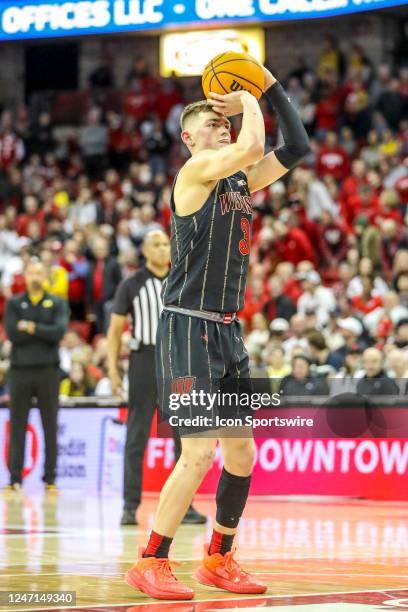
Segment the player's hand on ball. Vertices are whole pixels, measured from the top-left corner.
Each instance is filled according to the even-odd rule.
[[[265,84],[264,91],[266,91],[273,85],[277,82],[277,80],[268,69],[264,66],[262,66],[262,69],[264,73],[265,80]]]
[[[222,114],[228,117],[243,113],[242,99],[243,95],[252,95],[248,92],[244,91],[238,91],[240,92],[235,92],[221,95],[210,91],[208,102],[213,106],[213,110],[218,113]]]

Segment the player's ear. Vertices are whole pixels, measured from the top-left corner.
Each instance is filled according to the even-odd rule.
[[[181,134],[181,138],[184,144],[188,147],[193,147],[194,145],[194,140],[190,131],[184,130]]]

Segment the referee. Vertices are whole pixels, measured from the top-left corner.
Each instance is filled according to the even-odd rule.
[[[142,466],[156,404],[155,349],[157,325],[162,309],[161,293],[162,283],[168,274],[170,258],[170,244],[167,236],[162,230],[156,230],[147,234],[143,244],[145,266],[120,284],[115,295],[108,333],[108,365],[112,391],[116,395],[121,395],[122,383],[118,369],[118,362],[121,338],[127,315],[131,315],[133,333],[130,346],[131,350],[129,365],[129,388],[127,432],[124,463],[124,509],[121,521],[121,525],[137,525],[136,512],[141,500],[142,490]],[[206,518],[190,506],[183,523],[195,524],[206,523]],[[175,453],[177,459],[181,450],[179,437],[175,435]]]
[[[45,445],[45,465],[43,479],[46,490],[56,490],[55,484],[57,455],[57,421],[59,382],[59,344],[68,326],[68,306],[66,300],[49,294],[43,289],[47,276],[44,264],[35,258],[30,260],[25,269],[26,292],[12,297],[7,304],[4,323],[8,337],[12,344],[11,365],[9,375],[10,397],[10,438],[8,458],[8,465],[10,472],[10,485],[6,488],[17,491],[21,489],[25,447],[25,437],[29,411],[32,406],[33,398],[37,400],[44,431]]]

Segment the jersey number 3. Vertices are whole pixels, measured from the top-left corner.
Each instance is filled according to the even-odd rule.
[[[250,250],[250,224],[247,218],[243,217],[241,220],[241,229],[244,235],[244,238],[240,240],[239,245],[239,249],[242,255],[247,255]]]

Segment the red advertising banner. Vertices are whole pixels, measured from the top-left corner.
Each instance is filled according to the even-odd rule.
[[[319,495],[352,496],[380,500],[408,500],[408,439],[268,439],[262,438],[256,440],[258,450],[251,486],[251,495]],[[164,438],[151,438],[145,460],[144,473],[144,486],[146,491],[160,491],[172,467],[173,440]],[[215,493],[222,464],[221,455],[219,451],[213,466],[199,489],[200,493]]]

